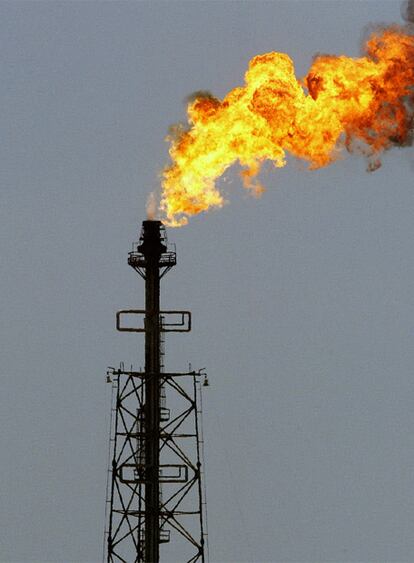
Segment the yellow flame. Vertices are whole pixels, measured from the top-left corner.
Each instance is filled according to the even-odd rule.
[[[269,160],[277,167],[286,166],[285,154],[289,153],[308,162],[312,169],[328,165],[336,159],[344,146],[351,151],[354,145],[363,145],[365,154],[378,164],[378,154],[394,145],[402,145],[408,142],[412,131],[414,96],[414,38],[403,28],[393,26],[372,34],[366,45],[366,56],[359,58],[325,55],[316,57],[306,77],[301,82],[296,78],[292,61],[287,54],[273,52],[256,56],[249,63],[244,86],[233,89],[221,100],[202,92],[187,105],[189,128],[177,127],[168,138],[172,164],[163,171],[161,204],[160,208],[165,224],[172,226],[186,225],[189,216],[223,205],[224,200],[216,185],[216,180],[236,161],[243,167],[242,176],[244,185],[258,195],[265,189],[257,182],[257,176],[264,161]]]

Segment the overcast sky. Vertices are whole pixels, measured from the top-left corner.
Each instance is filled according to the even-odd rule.
[[[0,562],[94,563],[102,560],[110,387],[105,382],[106,367],[124,361],[139,367],[144,361],[142,337],[115,332],[115,310],[144,305],[143,282],[125,262],[132,242],[138,237],[148,192],[157,187],[159,172],[169,156],[163,139],[169,125],[185,118],[184,98],[194,90],[207,89],[219,97],[240,83],[251,56],[274,50],[291,54],[299,76],[304,76],[315,52],[357,55],[367,23],[400,21],[399,1],[256,1],[245,2],[1,2],[0,7],[1,204],[0,208],[1,284],[0,440]],[[348,156],[327,169],[311,172],[292,160],[284,170],[265,169],[261,177],[268,189],[260,201],[246,196],[236,171],[227,174],[226,195],[230,203],[220,210],[192,219],[186,228],[169,230],[169,241],[177,243],[178,266],[163,279],[163,307],[193,310],[193,333],[168,337],[166,364],[170,370],[207,367],[212,386],[203,395],[210,558],[213,563],[319,563],[323,562],[408,563],[414,561],[414,517],[413,246],[414,164],[412,148],[387,153],[379,170],[368,175],[363,159]]]

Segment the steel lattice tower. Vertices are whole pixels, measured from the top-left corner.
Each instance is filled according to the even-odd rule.
[[[143,332],[145,336],[145,371],[125,370],[123,363],[119,369],[109,368],[108,380],[112,382],[113,398],[111,424],[111,464],[107,493],[108,518],[107,537],[107,562],[156,563],[160,562],[160,545],[169,543],[167,561],[205,562],[204,508],[202,482],[200,414],[200,386],[201,372],[168,373],[163,370],[163,332],[187,332],[191,330],[191,315],[189,311],[160,311],[160,280],[176,263],[176,252],[168,250],[165,229],[161,222],[148,220],[143,222],[140,240],[129,254],[128,262],[145,281],[145,310],[130,309],[117,312],[117,330],[128,332]],[[174,415],[166,406],[166,395],[174,404]],[[138,317],[144,318],[144,327],[133,326]]]

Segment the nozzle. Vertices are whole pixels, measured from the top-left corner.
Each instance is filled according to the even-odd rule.
[[[145,220],[143,223],[140,240],[141,243],[138,247],[138,251],[142,253],[147,258],[151,256],[159,258],[160,255],[167,251],[167,247],[162,242],[161,230],[162,226],[162,222],[158,220]]]

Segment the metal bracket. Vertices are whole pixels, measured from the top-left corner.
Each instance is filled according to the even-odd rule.
[[[191,332],[191,311],[186,311],[170,310],[168,311],[160,311],[159,316],[160,332]],[[141,317],[143,321],[143,325],[145,325],[145,320],[146,310],[134,310],[130,309],[128,310],[121,310],[116,313],[116,327],[118,331],[125,332],[145,332],[145,326],[138,327],[132,326],[124,326],[122,323],[122,317],[135,315]]]
[[[191,311],[184,311],[170,310],[168,311],[160,311],[160,323],[162,332],[191,332]],[[170,321],[168,318],[170,315]]]
[[[159,465],[159,479],[160,483],[184,483],[188,482],[188,469],[187,465],[173,464],[164,465]],[[122,483],[127,483],[131,484],[136,483],[145,483],[145,464],[125,463],[118,468],[120,479]]]

